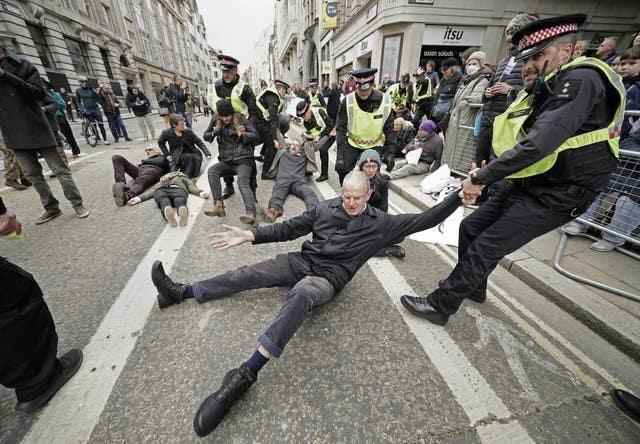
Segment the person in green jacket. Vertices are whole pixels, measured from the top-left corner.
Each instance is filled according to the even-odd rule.
[[[187,205],[187,201],[189,194],[199,196],[204,199],[208,199],[209,195],[208,193],[199,189],[186,175],[181,172],[171,172],[161,177],[157,185],[138,196],[134,197],[128,201],[128,205],[135,205],[140,203],[153,197],[161,211],[162,215],[169,224],[174,227],[178,226],[178,221],[180,226],[187,226],[189,215]]]

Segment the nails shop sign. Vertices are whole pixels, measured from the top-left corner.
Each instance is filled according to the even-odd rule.
[[[483,44],[485,28],[481,27],[453,26],[451,25],[427,25],[423,35],[423,45],[438,45],[461,46],[478,46]]]

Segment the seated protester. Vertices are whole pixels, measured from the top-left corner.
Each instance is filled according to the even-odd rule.
[[[256,213],[256,198],[255,189],[252,185],[252,179],[256,170],[253,145],[260,139],[252,123],[239,113],[235,113],[231,102],[226,99],[222,99],[217,102],[217,118],[211,122],[207,131],[207,137],[217,138],[219,155],[219,162],[208,169],[209,182],[214,201],[212,209],[204,211],[207,216],[216,217],[226,217],[224,206],[220,178],[232,175],[238,175],[238,184],[245,207],[246,215],[240,217],[241,222],[251,224],[255,223]]]
[[[319,200],[315,193],[309,184],[307,178],[307,166],[309,162],[309,155],[314,156],[314,151],[313,144],[309,143],[305,143],[294,136],[292,139],[285,138],[284,143],[281,143],[281,155],[277,157],[274,166],[277,164],[278,172],[272,193],[268,208],[264,210],[265,216],[265,220],[272,223],[283,214],[283,205],[288,195],[292,194],[304,201],[307,212],[319,204]],[[316,160],[312,156],[312,161]],[[305,145],[307,149],[303,148]]]
[[[113,155],[112,160],[115,184],[111,188],[116,206],[124,206],[126,202],[142,193],[147,189],[157,183],[163,175],[169,172],[169,163],[165,157],[158,148],[150,147],[144,150],[146,157],[136,166],[120,155]],[[134,180],[128,184],[126,182],[126,174]]]
[[[409,144],[413,141],[416,135],[416,130],[413,125],[413,123],[402,118],[399,117],[394,120],[394,131],[396,134],[397,140],[397,144],[395,149],[397,152],[393,153],[394,157],[401,156],[403,149]],[[387,172],[389,172],[394,168],[387,168]]]
[[[443,149],[443,139],[436,132],[436,124],[430,120],[423,120],[414,141],[402,150],[404,155],[415,150],[422,150],[417,164],[409,163],[406,159],[399,161],[396,165],[396,169],[389,174],[392,180],[414,175],[418,175],[432,172],[440,168]]]
[[[623,235],[630,236],[640,224],[640,197],[637,192],[640,188],[640,169],[630,163],[638,161],[622,159],[616,172],[612,174],[610,181],[616,184],[616,189],[620,194],[618,198],[614,196],[607,196],[596,199],[582,217],[588,219],[593,219],[598,211],[603,200],[610,202],[615,201],[615,211],[607,228]],[[621,57],[620,70],[626,89],[626,111],[635,111],[640,110],[640,52],[628,49]],[[623,122],[620,137],[620,148],[626,150],[640,153],[640,117],[626,117]],[[625,243],[625,238],[612,233],[603,232],[601,240],[592,244],[591,248],[596,251],[603,252],[611,251]],[[577,235],[586,232],[589,227],[577,221],[573,221],[563,227],[564,232],[571,235]]]
[[[321,174],[315,181],[322,182],[328,180],[329,157],[328,151],[335,141],[335,124],[334,120],[330,118],[324,108],[315,107],[304,101],[300,101],[296,107],[296,113],[299,118],[302,118],[308,140],[312,141],[316,146],[315,150],[320,151],[321,167]]]
[[[388,213],[388,176],[381,174],[380,170],[381,160],[379,153],[375,150],[369,149],[362,153],[358,162],[358,169],[364,173],[369,180],[369,188],[371,194],[367,202],[367,204],[385,213]],[[396,257],[401,259],[405,257],[405,251],[403,247],[394,244],[383,248],[377,252],[374,256],[379,257]]]
[[[140,195],[135,197],[128,201],[128,205],[135,205],[140,203],[153,197],[167,223],[174,227],[178,225],[176,214],[179,218],[179,222],[180,226],[186,226],[188,221],[188,212],[187,203],[188,195],[192,194],[208,200],[209,194],[199,189],[189,177],[179,171],[166,174],[161,177],[158,185]]]
[[[171,114],[169,120],[171,127],[163,130],[158,140],[158,145],[163,154],[170,160],[170,171],[181,171],[190,178],[194,178],[200,175],[200,171],[203,159],[203,155],[210,159],[211,154],[204,143],[191,129],[187,129],[185,125],[185,119],[181,115]]]

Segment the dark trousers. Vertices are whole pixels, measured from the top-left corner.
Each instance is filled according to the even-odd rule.
[[[150,165],[144,165],[136,166],[120,155],[114,155],[112,158],[115,182],[126,183],[126,175],[132,178],[132,182],[128,184],[128,189],[126,193],[127,200],[132,198],[141,194],[147,189],[157,183],[164,172],[160,168]]]
[[[73,109],[71,105],[67,105],[66,110],[70,120],[73,122],[75,122],[74,116],[73,113]]]
[[[327,279],[315,276],[306,276],[302,270],[298,270],[291,266],[288,255],[279,255],[272,259],[249,266],[244,266],[204,281],[197,282],[192,285],[194,297],[200,302],[217,299],[247,290],[263,288],[282,287],[289,288],[286,301],[279,313],[259,339],[260,344],[275,357],[280,357],[285,346],[293,336],[307,316],[311,313],[312,309],[330,301],[337,292]]]
[[[256,197],[252,183],[252,179],[255,167],[254,161],[249,161],[227,162],[221,161],[210,167],[208,171],[208,178],[212,195],[214,200],[221,200],[222,196],[222,191],[220,182],[220,178],[234,175],[238,175],[238,185],[242,196],[246,211],[251,212],[255,214],[256,210]]]
[[[107,136],[105,128],[102,120],[102,116],[99,111],[86,111],[86,115],[89,122],[96,122],[99,128],[101,134],[104,141],[107,141]],[[100,135],[97,135],[98,140],[99,139]]]
[[[4,258],[0,258],[0,286],[3,295],[0,299],[0,358],[0,384],[10,389],[14,389],[19,402],[30,401],[44,392],[51,381],[61,369],[60,365],[56,357],[58,340],[53,319],[45,302],[40,288],[32,275]]]
[[[282,211],[286,198],[290,193],[304,201],[307,211],[318,205],[319,200],[312,188],[307,182],[306,178],[301,179],[284,181],[277,179],[272,191],[272,195],[269,203],[269,207]]]
[[[256,124],[256,129],[261,139],[262,143],[261,155],[263,156],[262,176],[264,177],[271,168],[276,152],[271,126],[269,122],[258,121]]]
[[[203,156],[199,151],[196,150],[192,151],[183,151],[177,164],[177,168],[190,178],[195,178],[199,176],[202,164]]]
[[[72,155],[76,156],[80,154],[80,149],[78,145],[72,130],[67,119],[63,117],[62,118],[58,117],[58,124],[61,132],[64,136],[70,146],[72,150]]]
[[[342,147],[338,146],[337,158],[335,168],[336,172],[338,173],[340,185],[342,185],[344,179],[356,166],[361,155],[364,150],[358,149],[351,146],[347,143]],[[373,148],[380,153],[381,151],[381,147]]]
[[[320,158],[321,162],[321,175],[328,176],[329,160],[329,150],[335,141],[335,137],[331,136],[325,136],[318,141]]]
[[[153,197],[162,212],[167,207],[171,207],[175,208],[186,207],[188,196],[187,192],[181,188],[173,187],[160,187],[155,191]]]
[[[126,128],[121,117],[120,113],[106,113],[110,129],[116,143],[121,137],[127,139],[129,138]]]
[[[25,175],[38,193],[43,207],[47,210],[55,210],[59,209],[59,203],[52,193],[50,188],[43,175],[42,166],[37,158],[40,153],[51,170],[56,176],[62,188],[64,194],[74,208],[82,206],[82,197],[75,183],[65,158],[62,157],[65,153],[60,154],[57,147],[52,147],[39,150],[21,150],[15,151],[16,157]]]
[[[433,101],[430,97],[430,99],[426,99],[421,101],[416,104],[416,110],[413,122],[414,128],[418,129],[423,118],[431,119],[431,112],[433,105]]]
[[[570,211],[560,212],[543,205],[536,197],[521,189],[509,184],[502,188],[462,222],[459,231],[458,262],[451,274],[439,284],[439,288],[428,296],[429,302],[438,310],[447,314],[455,313],[464,299],[472,295],[476,299],[484,299],[486,295],[487,281],[488,277],[503,257],[515,251],[537,237],[563,225],[576,217]],[[580,207],[584,207],[584,202],[580,202]]]
[[[476,146],[475,161],[478,166],[480,166],[483,160],[489,161],[493,156],[492,145],[492,136],[494,120],[497,114],[489,111],[483,111],[480,118],[480,127],[479,134],[477,138]]]

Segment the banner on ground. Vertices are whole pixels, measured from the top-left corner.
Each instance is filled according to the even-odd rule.
[[[338,0],[323,0],[322,5],[322,9],[321,24],[323,29],[328,30],[337,28],[338,4]]]

